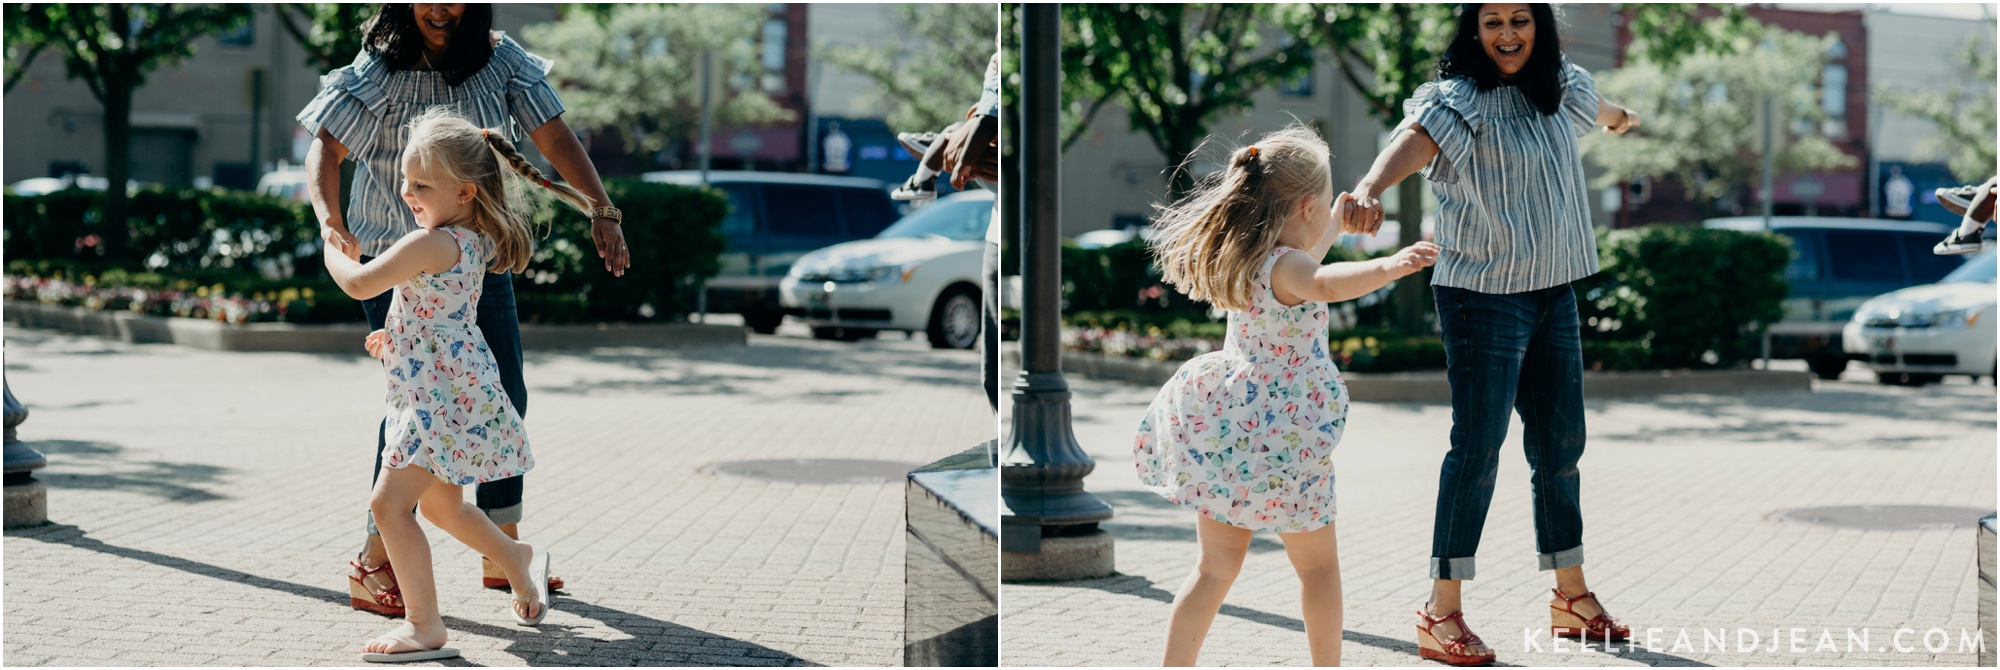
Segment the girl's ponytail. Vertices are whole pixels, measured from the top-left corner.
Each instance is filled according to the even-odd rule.
[[[1231,154],[1225,168],[1199,179],[1194,189],[1178,203],[1158,206],[1152,250],[1164,281],[1189,296],[1227,310],[1246,311],[1254,303],[1255,275],[1277,242],[1291,209],[1303,198],[1318,195],[1330,182],[1327,146],[1314,131],[1295,123]],[[1198,148],[1179,169],[1187,169],[1200,152]]]
[[[591,212],[593,202],[579,190],[565,183],[553,182],[545,177],[538,169],[521,154],[503,132],[496,132],[490,129],[482,129],[481,133],[487,143],[500,159],[512,167],[515,172],[532,183],[548,190],[557,197],[587,215]]]

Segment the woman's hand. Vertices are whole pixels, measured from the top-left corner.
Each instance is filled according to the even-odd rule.
[[[368,334],[364,341],[364,347],[371,356],[380,359],[385,359],[390,352],[389,347],[389,335],[386,329],[378,329]]]
[[[1435,264],[1441,248],[1430,242],[1419,242],[1399,251],[1395,254],[1384,259],[1386,268],[1392,278],[1402,278]]]
[[[1628,108],[1615,107],[1620,113],[1618,117],[1611,122],[1606,124],[1603,131],[1606,134],[1623,134],[1640,125],[1640,116]]]
[[[605,268],[615,276],[621,277],[630,266],[630,254],[619,222],[609,218],[600,217],[592,220],[592,235],[599,257],[605,260]]]
[[[320,233],[328,248],[339,254],[358,261],[360,254],[358,239],[342,225],[328,223],[320,226]]]
[[[1341,229],[1344,233],[1373,235],[1378,231],[1383,221],[1384,213],[1381,201],[1375,197],[1367,195],[1365,191],[1361,194],[1343,193],[1336,201],[1336,218],[1341,222]]]

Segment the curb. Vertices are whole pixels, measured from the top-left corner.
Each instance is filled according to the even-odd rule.
[[[1587,372],[1583,375],[1586,399],[1650,397],[1660,395],[1690,393],[1726,395],[1783,392],[1810,392],[1813,386],[1810,372],[1800,371],[1728,370],[1664,370]],[[1450,385],[1443,371],[1387,373],[1341,373],[1352,400],[1365,402],[1450,404]],[[1065,351],[1060,355],[1063,371],[1091,378],[1155,386],[1162,385],[1172,378],[1183,362],[1159,362],[1085,352]],[[1005,353],[1007,364],[1018,369],[1020,357],[1017,349]]]
[[[274,323],[232,325],[201,319],[150,316],[126,312],[111,312],[8,300],[2,304],[7,325],[52,330],[134,343],[164,343],[215,351],[247,352],[346,353],[365,355],[361,343],[369,331],[364,324],[305,325]],[[522,324],[520,331],[523,349],[537,351],[602,347],[645,347],[669,349],[720,346],[746,346],[748,333],[744,327],[682,323],[648,324],[602,323],[571,325]]]

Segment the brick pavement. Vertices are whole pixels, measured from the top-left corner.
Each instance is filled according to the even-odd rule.
[[[614,349],[528,355],[530,436],[539,464],[527,481],[525,536],[552,552],[569,585],[540,629],[516,628],[505,614],[507,593],[477,588],[478,556],[432,528],[443,609],[464,665],[894,665],[900,661],[903,595],[902,487],[899,483],[819,485],[770,483],[704,473],[702,466],[721,461],[778,458],[847,458],[924,463],[992,438],[992,417],[979,390],[973,352],[932,352],[921,339],[846,344],[754,335],[748,348],[669,351]],[[361,642],[391,627],[389,620],[347,607],[345,564],[360,542],[375,422],[381,411],[380,364],[363,356],[217,353],[159,345],[132,345],[11,328],[5,332],[6,375],[32,413],[20,434],[47,452],[51,526],[5,533],[5,665],[356,665]]]
[[[1546,635],[1550,575],[1536,571],[1525,462],[1517,419],[1503,452],[1498,485],[1480,552],[1479,577],[1464,590],[1467,617],[1507,665],[1972,665],[1974,651],[1960,648],[1960,631],[1976,631],[1976,568],[1973,530],[1868,532],[1805,526],[1772,519],[1779,510],[1821,505],[1916,504],[1995,509],[1995,394],[1991,386],[1955,384],[1917,389],[1878,387],[1867,373],[1850,372],[1844,381],[1819,383],[1815,392],[1738,397],[1688,395],[1588,403],[1590,443],[1582,465],[1588,577],[1613,613],[1637,628],[1662,627],[1655,651],[1557,652]],[[1085,486],[1114,507],[1118,576],[1057,584],[1007,584],[1003,590],[1003,665],[1157,665],[1170,601],[1194,563],[1193,517],[1137,486],[1129,449],[1133,429],[1156,388],[1073,378],[1076,438],[1099,463]],[[1427,565],[1437,477],[1451,421],[1448,405],[1356,404],[1336,459],[1345,614],[1344,663],[1352,665],[1417,665],[1413,613],[1428,597]],[[1202,663],[1221,665],[1308,665],[1295,578],[1276,537],[1260,533],[1203,651]],[[1770,648],[1775,627],[1787,629],[1777,652],[1739,652],[1738,627],[1757,630],[1761,648]],[[1933,654],[1920,639],[1932,627],[1948,630],[1949,648]],[[1727,640],[1728,650],[1704,649],[1703,627]],[[1849,651],[1848,629],[1867,630],[1869,643]],[[1918,631],[1901,639],[1915,653],[1897,653],[1893,637],[1904,626]],[[1791,653],[1791,627],[1804,627],[1801,653]],[[1530,629],[1540,629],[1540,652],[1525,643]],[[1832,633],[1834,650],[1818,649],[1822,630]]]

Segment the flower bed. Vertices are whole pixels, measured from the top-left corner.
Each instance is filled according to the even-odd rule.
[[[7,276],[4,285],[4,298],[61,306],[81,307],[102,311],[126,311],[138,314],[202,319],[234,324],[255,323],[321,323],[330,321],[325,314],[314,316],[318,293],[313,287],[293,287],[248,293],[230,292],[224,284],[198,285],[184,279],[167,286],[147,288],[124,285],[99,284],[94,277],[87,276],[79,283],[56,277]]]

